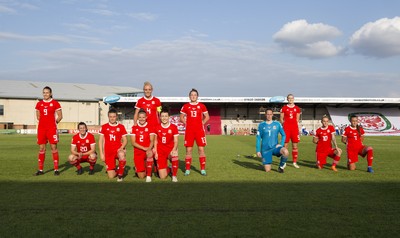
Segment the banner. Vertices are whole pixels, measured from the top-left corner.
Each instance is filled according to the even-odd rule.
[[[400,110],[397,108],[339,108],[327,107],[329,113],[333,123],[334,124],[339,127],[350,124],[349,120],[350,116],[355,115],[358,117],[360,124],[363,128],[366,134],[366,135],[387,136],[400,136]]]

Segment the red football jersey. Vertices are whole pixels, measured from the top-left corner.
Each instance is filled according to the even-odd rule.
[[[334,126],[330,125],[328,127],[323,129],[322,127],[321,127],[317,129],[314,137],[318,138],[318,142],[316,148],[316,152],[328,152],[331,150],[332,146],[331,141],[332,143],[332,134],[336,133],[335,132]]]
[[[203,121],[202,123],[203,118],[203,114],[208,112],[206,106],[199,102],[198,103],[192,104],[193,103],[188,103],[184,104],[180,111],[180,113],[182,113],[186,115],[186,129],[190,128],[191,129],[195,128],[203,130]]]
[[[145,123],[145,125],[143,125],[137,124],[137,125],[132,127],[132,130],[131,135],[134,135],[135,137],[135,141],[140,145],[146,147],[150,146],[151,141],[150,140],[150,135],[151,135],[155,134],[154,127],[152,127],[149,123]]]
[[[136,102],[135,108],[145,110],[147,114],[147,123],[154,127],[159,124],[159,115],[157,109],[157,108],[161,106],[161,103],[159,99],[155,97],[150,98],[152,99],[147,99],[143,97]]]
[[[297,116],[297,114],[301,114],[301,109],[297,106],[295,105],[291,107],[287,105],[286,105],[282,107],[280,112],[284,114],[284,117],[283,126],[294,126],[298,127]]]
[[[121,147],[122,143],[121,139],[128,134],[124,126],[124,125],[117,123],[116,125],[112,125],[109,123],[103,124],[99,132],[100,135],[104,135],[104,141],[105,139],[104,148],[106,150],[110,149],[112,150],[116,150]]]
[[[40,115],[38,128],[41,129],[56,128],[56,111],[61,110],[61,108],[60,103],[53,99],[48,100],[50,101],[46,101],[42,100],[37,103],[35,109],[40,112]]]
[[[361,136],[365,133],[362,127],[359,127],[359,131],[358,132],[357,128],[353,128],[350,126],[349,126],[345,128],[343,135],[345,137],[347,137],[347,147],[353,148],[357,148],[362,146]]]
[[[94,135],[88,132],[87,132],[84,137],[81,137],[81,135],[79,133],[73,136],[72,140],[71,145],[76,146],[77,150],[77,152],[81,152],[84,153],[90,151],[91,147],[91,145],[95,145],[96,144]]]
[[[165,127],[161,124],[157,127],[156,131],[157,139],[157,145],[158,149],[163,150],[170,151],[173,149],[174,145],[174,140],[175,136],[179,136],[179,134],[178,129],[176,125],[170,123],[167,127]]]

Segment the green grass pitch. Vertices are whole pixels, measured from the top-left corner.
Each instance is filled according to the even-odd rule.
[[[260,160],[251,156],[255,153],[255,138],[250,136],[208,136],[207,157],[207,177],[200,176],[198,158],[194,155],[192,174],[187,177],[183,176],[184,148],[180,137],[180,169],[178,175],[179,183],[172,183],[169,179],[162,181],[153,177],[153,183],[148,183],[133,177],[132,146],[128,147],[127,175],[122,183],[107,179],[102,161],[97,164],[95,175],[89,177],[87,164],[83,164],[85,173],[77,177],[75,169],[66,162],[70,146],[71,135],[62,135],[59,145],[61,174],[58,178],[52,174],[52,161],[48,147],[45,166],[45,175],[37,177],[33,175],[37,168],[37,147],[35,135],[0,135],[0,162],[1,166],[0,181],[0,237],[213,237],[398,237],[400,229],[400,178],[399,137],[367,137],[365,143],[374,147],[374,175],[366,172],[367,165],[365,159],[360,158],[356,171],[346,171],[346,152],[340,161],[337,174],[327,168],[320,170],[315,169],[315,147],[311,137],[303,137],[299,147],[300,170],[288,165],[283,175],[277,172],[278,159],[274,158],[273,171],[267,174],[263,170]]]

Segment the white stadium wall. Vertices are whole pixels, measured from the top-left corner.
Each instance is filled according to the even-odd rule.
[[[3,115],[0,115],[0,123],[12,123],[15,125],[26,125],[35,126],[36,124],[35,106],[37,101],[33,100],[10,99],[0,99],[0,105],[3,105]]]
[[[105,117],[104,121],[107,121],[107,113],[108,107],[101,102],[82,102],[60,101],[63,113],[63,120],[58,126],[59,129],[75,129],[77,123],[82,121],[89,125],[99,125],[100,119],[101,117]],[[3,105],[3,115],[0,115],[0,123],[7,126],[11,125],[13,129],[32,129],[36,128],[37,124],[35,107],[38,100],[29,99],[0,99],[0,105]],[[10,128],[1,128],[5,130]],[[103,115],[105,110],[105,115]]]

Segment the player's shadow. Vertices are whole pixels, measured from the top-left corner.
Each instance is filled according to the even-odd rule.
[[[179,164],[179,168],[184,174],[186,170],[186,162],[183,160],[182,162],[180,159]],[[192,164],[190,168],[191,172],[195,172],[200,173],[200,170],[197,168],[193,166],[193,158],[192,160]],[[197,165],[200,166],[199,162],[197,162]]]
[[[264,171],[264,168],[260,162],[259,163],[243,161],[240,161],[236,159],[232,159],[233,163],[247,169],[258,170]]]
[[[64,164],[59,165],[59,172],[62,173],[63,173],[68,170],[72,168],[75,168],[75,166],[70,164],[67,160]],[[82,168],[84,173],[86,172],[88,173],[90,169],[90,167],[88,163],[81,163]],[[101,172],[104,166],[97,163],[96,163],[94,167],[94,172]],[[44,172],[46,173],[54,171],[53,169],[49,169]]]
[[[63,164],[60,164],[58,168],[59,172],[62,173],[66,171],[72,167],[75,167],[72,165],[67,161]],[[55,170],[53,169],[49,169],[45,171],[43,172],[45,173],[52,172]]]
[[[251,155],[245,155],[244,157],[247,159],[251,160],[249,161],[242,161],[235,159],[232,160],[234,164],[236,164],[244,168],[249,169],[265,171],[265,169],[261,162],[261,158]],[[278,172],[278,170],[279,162],[277,162],[273,161],[271,165],[271,171]],[[251,162],[254,161],[256,162]]]
[[[296,162],[300,165],[298,166],[302,166],[312,168],[316,168],[316,162],[308,161],[298,161],[300,162]],[[343,169],[347,169],[347,166],[339,165],[337,165],[336,168]],[[332,165],[332,163],[328,163],[323,166],[325,167],[331,167]]]
[[[308,161],[297,161],[297,164],[302,167],[316,168],[316,162]],[[287,164],[289,165],[293,164],[291,163],[291,162]]]

